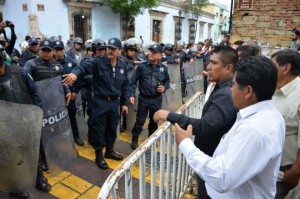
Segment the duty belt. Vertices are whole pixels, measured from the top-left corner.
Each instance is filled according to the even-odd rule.
[[[117,100],[120,98],[117,96],[96,96],[97,98],[108,101]]]

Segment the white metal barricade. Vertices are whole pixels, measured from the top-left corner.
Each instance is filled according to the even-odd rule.
[[[110,196],[114,199],[120,198],[133,199],[143,198],[160,199],[169,199],[182,198],[185,192],[189,187],[193,174],[192,170],[186,162],[185,158],[178,149],[173,132],[174,129],[172,123],[166,122],[161,125],[161,127],[146,140],[112,172],[103,185],[98,195],[98,199],[105,199]],[[192,118],[200,118],[204,102],[204,95],[200,92],[198,92],[189,99],[182,107],[178,109],[177,113],[184,114]],[[132,166],[138,166],[139,172],[139,195],[133,196],[132,187]],[[125,192],[121,197],[119,189],[121,184],[119,181],[125,175],[123,186],[125,186]],[[150,187],[148,191],[146,189],[146,183],[150,183]],[[148,165],[146,158],[150,156],[151,161]]]

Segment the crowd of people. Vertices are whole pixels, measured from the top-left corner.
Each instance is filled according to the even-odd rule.
[[[84,143],[79,134],[76,118],[77,111],[75,102],[80,91],[84,115],[87,119],[88,131],[88,142],[95,150],[95,163],[101,170],[110,168],[105,159],[123,160],[123,156],[114,150],[119,122],[121,132],[127,130],[126,119],[129,104],[137,104],[136,122],[131,130],[132,139],[130,146],[133,150],[138,148],[139,135],[148,115],[149,119],[148,132],[150,137],[157,129],[159,120],[175,122],[176,130],[176,141],[190,166],[197,172],[198,198],[244,198],[285,198],[289,191],[298,185],[300,174],[300,124],[300,55],[296,48],[280,50],[274,53],[270,58],[261,56],[261,49],[255,41],[238,41],[231,44],[229,35],[218,45],[214,45],[210,39],[186,46],[182,40],[174,44],[154,44],[145,48],[141,39],[131,38],[121,43],[120,38],[113,37],[106,42],[99,38],[84,42],[82,38],[71,35],[65,46],[61,36],[43,39],[27,36],[21,46],[21,54],[15,47],[16,38],[13,22],[1,22],[2,35],[0,50],[0,100],[21,104],[32,104],[41,108],[44,112],[43,124],[56,125],[60,120],[55,121],[45,117],[45,113],[53,111],[45,108],[47,104],[52,104],[54,99],[45,99],[41,97],[40,82],[47,81],[61,84],[62,92],[57,94],[65,100],[72,136],[75,143],[82,147]],[[165,110],[160,110],[162,106],[162,93],[169,89],[172,78],[168,72],[168,64],[178,64],[180,72],[182,97],[186,97],[186,84],[183,63],[188,62],[193,66],[195,59],[203,59],[204,65],[203,69],[205,101],[201,119],[192,118]],[[48,170],[47,157],[44,144],[41,138],[38,154],[37,171],[33,176],[36,180],[36,188],[48,193],[52,188],[43,172]],[[21,184],[14,184],[7,190],[0,190],[9,192],[14,198],[29,198],[30,194]],[[11,28],[10,41],[6,37],[5,28]],[[193,144],[191,139],[192,135],[196,136]],[[60,112],[61,120],[66,117]],[[147,55],[142,49],[148,50]],[[68,130],[60,128],[62,132]]]

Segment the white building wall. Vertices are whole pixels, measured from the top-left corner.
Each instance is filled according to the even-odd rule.
[[[66,5],[63,1],[57,0],[52,1],[46,0],[24,0],[21,2],[18,0],[9,0],[4,2],[4,9],[3,11],[4,19],[11,20],[15,25],[15,31],[18,38],[16,43],[16,47],[23,42],[25,37],[29,32],[29,25],[28,18],[29,14],[33,14],[37,15],[38,19],[39,28],[40,32],[46,36],[55,36],[62,35],[64,41],[66,41],[69,37],[68,11]],[[37,4],[43,4],[45,11],[37,11]],[[28,7],[28,11],[23,11],[22,4],[24,4],[27,3]]]
[[[103,40],[107,40],[110,38],[115,37],[120,38],[120,15],[118,14],[113,13],[111,9],[108,7],[102,7],[98,5],[92,9],[92,31],[93,39],[98,38],[102,39]]]
[[[29,14],[37,14],[40,32],[47,36],[55,36],[62,35],[64,42],[68,40],[70,32],[68,17],[68,6],[61,0],[24,0],[21,2],[18,0],[6,0],[3,9],[4,19],[12,20],[15,24],[16,28],[15,28],[18,39],[16,43],[16,46],[22,43],[29,31],[28,18]],[[107,7],[102,7],[98,5],[92,8],[91,18],[92,38],[100,38],[104,40],[107,40],[112,37],[116,37],[120,38],[121,27],[120,26],[120,15],[113,13],[111,9]],[[166,43],[174,43],[175,38],[175,25],[174,16],[179,17],[178,12],[180,8],[173,5],[166,5],[164,6],[159,6],[152,9],[166,14],[163,18],[163,25],[162,29],[161,42]],[[150,43],[152,35],[151,20],[150,22],[151,16],[149,10],[144,10],[144,14],[136,16],[135,23],[135,37],[139,38],[142,35],[145,44]],[[214,16],[203,14],[199,19],[199,21],[206,22],[204,29],[203,36],[199,35],[199,23],[197,23],[197,34],[195,40],[195,44],[203,39],[208,38],[208,23],[214,24]],[[189,40],[189,23],[188,18],[184,12],[183,14],[181,39],[187,44]],[[37,4],[44,4],[45,11],[37,11]],[[23,2],[28,4],[28,11],[23,11],[22,6]]]
[[[178,13],[179,9],[170,7],[163,6],[159,6],[155,8],[153,8],[153,10],[167,13],[163,19],[164,19],[163,36],[162,34],[161,41],[163,43],[169,43],[174,44],[175,38],[175,25],[174,16],[179,16]],[[136,24],[135,32],[135,36],[138,38],[141,36],[143,36],[144,43],[146,44],[151,42],[151,33],[152,35],[150,24],[151,24],[150,19],[151,18],[150,14],[148,10],[145,10],[143,14],[141,15],[136,16],[135,22]],[[189,40],[189,24],[187,15],[184,13],[182,13],[182,17],[185,17],[181,20],[182,24],[182,28],[181,37],[183,41],[187,44],[188,44]],[[212,16],[208,16],[204,15],[200,17],[199,16],[199,21],[203,21],[207,23],[214,23],[214,17]],[[197,34],[195,39],[195,43],[196,43],[202,40],[201,39],[199,35],[199,23],[198,21],[197,28]],[[206,24],[204,32],[204,38],[208,38],[208,27]]]

